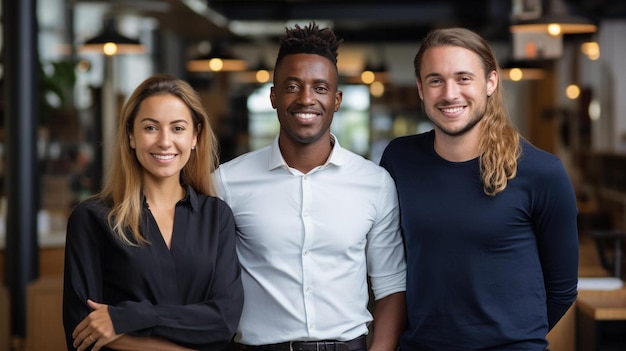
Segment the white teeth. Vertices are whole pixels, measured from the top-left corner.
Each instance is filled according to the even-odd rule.
[[[441,108],[441,111],[445,113],[455,113],[460,111],[463,110],[463,107],[457,107],[453,108]]]
[[[309,113],[296,113],[295,116],[301,119],[311,119],[317,116],[317,114]]]
[[[174,155],[163,155],[153,154],[153,155],[156,159],[163,160],[169,160],[174,158],[176,156]]]

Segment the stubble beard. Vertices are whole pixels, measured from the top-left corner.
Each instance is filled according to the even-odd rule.
[[[434,118],[429,115],[429,118],[434,125],[442,132],[448,136],[453,137],[457,137],[462,136],[474,129],[478,123],[484,118],[486,110],[486,106],[482,106],[484,107],[479,111],[475,111],[471,118],[466,125],[461,128],[456,130],[452,130],[446,127],[440,123]]]

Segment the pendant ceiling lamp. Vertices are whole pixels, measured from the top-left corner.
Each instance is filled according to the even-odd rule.
[[[256,82],[261,84],[269,82],[273,75],[273,70],[268,65],[261,61],[252,71],[254,74]]]
[[[503,64],[500,71],[501,77],[504,80],[516,81],[536,80],[540,80],[546,78],[546,71],[538,62],[522,61],[508,61]]]
[[[119,33],[116,28],[114,19],[106,19],[104,25],[103,30],[96,36],[86,41],[80,48],[80,52],[93,52],[102,53],[108,56],[123,54],[140,54],[145,52],[145,47],[138,40],[127,37]]]
[[[259,84],[265,84],[272,81],[273,74],[273,69],[267,65],[262,62],[252,68],[236,72],[235,80],[242,83]]]
[[[547,0],[547,11],[542,11],[541,15],[535,18],[531,18],[515,19],[509,28],[512,33],[546,33],[555,36],[567,34],[576,34],[593,33],[597,31],[597,26],[588,19],[581,17],[573,16],[569,14],[564,0]]]
[[[208,54],[202,55],[188,61],[187,64],[187,71],[192,72],[224,72],[228,71],[235,72],[245,71],[247,69],[247,65],[246,61],[235,56],[226,49],[225,44],[219,44],[212,45],[212,47]]]
[[[360,75],[360,80],[365,84],[370,84],[376,81],[383,82],[388,82],[388,71],[386,65],[381,63],[382,64],[374,65],[370,63],[367,63],[364,68]]]

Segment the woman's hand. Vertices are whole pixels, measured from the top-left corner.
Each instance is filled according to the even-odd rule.
[[[116,334],[108,311],[108,305],[97,303],[91,300],[87,300],[88,305],[94,310],[83,320],[82,320],[74,330],[72,336],[74,340],[73,345],[79,351],[83,351],[93,344],[94,344],[92,351],[98,351],[104,346],[120,337],[121,335]]]

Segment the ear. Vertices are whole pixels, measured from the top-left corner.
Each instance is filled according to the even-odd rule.
[[[272,86],[270,92],[270,97],[271,105],[273,109],[276,109],[276,105],[275,101],[276,95],[276,91],[274,86]]]
[[[202,126],[199,122],[194,132],[192,143],[192,150],[196,148],[197,144],[197,140],[198,134],[199,134],[202,127]]]
[[[487,78],[487,96],[491,96],[495,91],[498,85],[498,76],[497,72],[493,69]]]
[[[131,135],[133,134],[129,135],[129,142],[131,149],[133,149],[134,150],[136,146],[135,147],[135,143],[133,135]]]
[[[419,78],[416,78],[416,83],[418,91],[418,94],[421,100],[423,101],[423,95],[422,86],[420,81]]]
[[[335,98],[335,106],[334,110],[336,113],[339,109],[342,101],[343,92],[340,90],[339,89],[336,93]]]

